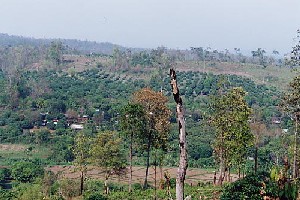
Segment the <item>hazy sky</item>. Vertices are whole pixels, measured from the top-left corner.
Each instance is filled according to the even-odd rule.
[[[300,0],[105,0],[0,0],[0,32],[4,33],[41,38],[60,38],[89,40],[101,42],[110,42],[128,47],[140,47],[155,48],[162,45],[172,48],[185,49],[194,46],[209,47],[220,50],[227,48],[232,52],[234,47],[238,47],[245,51],[255,50],[259,47],[265,48],[269,52],[275,49],[282,53],[289,52],[293,44],[293,39],[296,35],[296,31],[300,26]]]

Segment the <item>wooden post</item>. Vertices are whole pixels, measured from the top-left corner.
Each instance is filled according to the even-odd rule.
[[[177,119],[179,127],[179,145],[180,151],[179,166],[177,171],[176,184],[176,200],[183,200],[184,198],[184,184],[186,172],[188,166],[187,159],[187,146],[186,137],[185,124],[183,106],[182,100],[179,93],[179,88],[178,90],[176,75],[175,70],[171,69],[170,70],[170,75],[171,81],[170,83],[172,87],[172,91],[174,99],[177,105],[176,107]]]

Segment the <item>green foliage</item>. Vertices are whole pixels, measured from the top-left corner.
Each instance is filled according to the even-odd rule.
[[[49,142],[50,137],[50,133],[49,131],[45,129],[40,129],[42,130],[39,130],[35,132],[34,131],[35,137],[35,142],[40,145],[43,144],[45,144]]]
[[[35,180],[37,178],[43,176],[44,172],[44,171],[43,167],[39,164],[35,162],[17,162],[12,166],[11,173],[12,178],[20,182],[31,182]]]
[[[248,175],[244,178],[236,181],[233,183],[231,183],[224,188],[222,194],[220,198],[222,200],[236,200],[245,199],[252,200],[262,200],[263,198],[261,194],[264,189],[264,180],[265,182],[267,177],[263,175],[251,174],[253,175]]]
[[[295,119],[299,119],[299,114],[300,96],[300,76],[297,76],[293,78],[293,79],[289,84],[289,89],[283,97],[282,106],[287,113],[291,117]]]
[[[53,41],[50,46],[48,50],[48,54],[47,58],[54,64],[56,65],[54,66],[58,66],[60,65],[62,61],[62,57],[63,49],[64,48],[62,42],[60,41]]]
[[[236,181],[227,185],[223,190],[222,194],[220,198],[222,200],[235,200],[244,199],[255,199],[259,200],[264,198],[262,197],[265,196],[282,199],[283,200],[293,200],[297,199],[298,193],[298,186],[296,182],[289,180],[281,173],[279,168],[273,168],[270,174],[263,172],[256,174],[249,174],[244,178]]]
[[[221,162],[225,162],[229,166],[240,166],[245,160],[245,156],[248,148],[253,144],[254,136],[250,131],[249,122],[248,122],[250,115],[251,111],[250,107],[246,104],[245,98],[246,92],[241,88],[233,88],[226,93],[215,98],[212,107],[213,110],[212,123],[216,130],[216,138],[214,144],[214,149],[219,158]]]
[[[0,199],[3,200],[14,200],[15,198],[15,194],[10,190],[2,189],[0,186]]]
[[[59,181],[59,184],[60,190],[63,196],[69,198],[76,197],[80,195],[80,185],[79,180],[69,179],[63,179]]]
[[[145,112],[142,106],[138,104],[131,104],[129,103],[128,105],[124,106],[121,112],[121,119],[120,117],[121,128],[126,134],[133,135],[129,137],[134,137],[135,140],[140,137],[143,132],[145,128],[146,118]]]
[[[52,141],[52,145],[51,147],[52,151],[48,159],[54,161],[58,163],[61,163],[70,162],[74,160],[73,147],[74,142],[74,138],[66,135],[62,135],[64,136],[57,137]]]
[[[78,133],[75,138],[75,142],[73,151],[75,159],[74,158],[74,163],[79,170],[85,172],[88,162],[89,157],[90,159],[90,147],[91,141],[88,137],[84,131],[82,131]]]
[[[122,174],[124,169],[126,165],[126,160],[124,155],[122,151],[121,150],[121,142],[120,138],[116,137],[115,133],[110,131],[107,131],[103,132],[99,132],[92,142],[92,148],[90,149],[90,153],[91,157],[90,158],[92,163],[100,167],[105,171],[106,177],[108,177],[112,174]]]
[[[23,184],[19,184],[16,188],[13,189],[16,194],[16,199],[29,200],[43,200],[44,198],[44,196],[42,192],[42,185],[38,184],[37,184],[21,183]]]
[[[11,174],[11,170],[7,168],[1,168],[0,171],[0,182],[5,180],[9,178],[10,178]]]
[[[83,199],[86,200],[106,200],[107,198],[100,192],[96,192],[89,194],[87,193],[85,194]]]

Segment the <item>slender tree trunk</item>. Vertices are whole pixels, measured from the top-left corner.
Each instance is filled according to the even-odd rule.
[[[182,100],[180,96],[179,91],[177,84],[176,75],[175,71],[172,69],[170,69],[170,74],[172,90],[174,99],[177,105],[176,107],[177,117],[179,128],[179,145],[180,151],[179,166],[177,171],[176,186],[176,200],[183,200],[184,198],[184,184],[186,172],[188,166],[187,159],[187,148],[186,135],[185,124],[183,106]]]
[[[106,174],[105,177],[104,186],[105,190],[105,194],[108,194],[109,193],[108,182],[108,174]]]
[[[133,158],[132,154],[133,150],[132,144],[133,138],[133,133],[131,133],[130,138],[130,168],[129,183],[129,192],[133,191],[132,190],[132,156]]]
[[[254,162],[255,162],[254,167],[254,171],[256,175],[258,168],[258,148],[256,145],[255,149]]]
[[[298,138],[297,133],[298,129],[297,125],[298,127],[297,115],[295,115],[295,126],[294,141],[294,150],[293,165],[293,178],[297,178],[297,136]]]
[[[223,174],[225,170],[225,165],[223,153],[223,149],[222,147],[220,154],[220,163],[219,174],[218,185],[222,185],[223,181]]]
[[[84,194],[83,193],[84,181],[84,171],[81,171],[81,178],[80,191],[80,195]]]
[[[156,155],[156,151],[155,154],[155,158],[154,173],[155,173],[154,176],[154,181],[155,181],[154,185],[155,189],[154,187],[155,191],[155,200],[157,199],[157,175],[156,177],[157,172],[157,168],[156,161],[157,163],[156,158],[157,160]]]
[[[146,172],[145,177],[144,184],[143,188],[146,189],[148,185],[147,179],[149,171],[150,161],[150,156],[151,140],[151,130],[148,137],[147,152],[147,159],[146,168]]]

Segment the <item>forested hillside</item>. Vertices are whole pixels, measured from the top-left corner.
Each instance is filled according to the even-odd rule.
[[[217,52],[192,48],[191,50],[174,50],[161,47],[153,50],[129,49],[107,43],[103,44],[73,40],[55,40],[26,38],[0,34],[0,148],[1,186],[7,190],[0,190],[2,197],[8,199],[20,198],[40,190],[42,184],[49,186],[45,194],[58,198],[58,187],[64,192],[62,196],[82,195],[83,189],[71,194],[67,185],[80,185],[76,180],[56,176],[51,172],[44,173],[46,167],[59,165],[76,166],[83,175],[88,169],[81,166],[98,166],[109,180],[111,174],[122,175],[129,162],[128,155],[131,142],[133,142],[132,160],[134,166],[153,166],[161,169],[160,179],[157,176],[157,187],[167,188],[163,175],[163,167],[175,167],[178,162],[178,134],[175,109],[170,83],[169,70],[172,66],[177,72],[177,79],[184,102],[187,134],[189,167],[216,170],[219,163],[216,152],[216,129],[213,122],[218,119],[213,115],[216,111],[213,105],[220,96],[233,93],[233,88],[241,88],[246,94],[241,96],[249,107],[249,116],[246,121],[252,133],[257,134],[242,158],[243,164],[228,163],[228,167],[236,174],[253,172],[255,164],[253,158],[258,159],[259,169],[269,171],[274,164],[283,166],[291,151],[289,143],[292,139],[293,131],[291,117],[283,113],[282,100],[288,84],[295,75],[290,66],[284,64],[282,60],[262,55],[249,57],[236,53]],[[127,106],[139,102],[143,108],[134,107],[133,113],[140,113],[134,130],[136,140],[132,141],[126,135],[133,127],[124,124],[130,116]],[[89,180],[85,188],[86,196],[92,196],[94,191],[103,187],[107,190],[109,186]],[[147,110],[146,97],[155,99],[167,99],[164,106],[158,100],[159,110]],[[116,185],[111,186],[116,193],[106,198],[118,198],[125,186]],[[113,159],[107,163],[99,158],[100,156]],[[135,190],[141,189],[141,182],[135,182]],[[163,109],[170,111],[170,116],[161,112]],[[161,125],[163,117],[167,117],[168,121]],[[33,169],[27,174],[21,172],[26,169]],[[154,188],[154,183],[151,179],[149,185]],[[146,87],[151,93],[143,93]],[[33,180],[38,176],[43,181]],[[114,140],[106,140],[103,135]],[[195,189],[188,188],[192,194]]]

